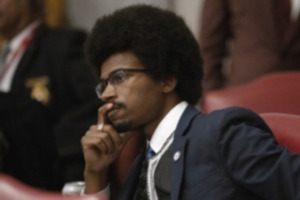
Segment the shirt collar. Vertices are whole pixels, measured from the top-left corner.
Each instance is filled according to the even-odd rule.
[[[38,21],[35,21],[30,24],[22,31],[13,38],[9,43],[10,43],[10,47],[11,51],[13,51],[20,47],[22,41],[27,37],[29,36],[29,35],[35,27],[36,27],[41,23],[40,20],[36,20]]]
[[[184,111],[188,105],[188,103],[184,101],[182,101],[172,108],[159,124],[154,133],[150,141],[150,145],[153,150],[155,153],[159,152],[163,145],[170,136],[175,130],[182,115]]]

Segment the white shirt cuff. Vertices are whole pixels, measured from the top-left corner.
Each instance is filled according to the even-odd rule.
[[[110,199],[110,185],[107,186],[107,187],[97,193],[93,194],[86,194],[84,193],[85,189],[85,187],[83,187],[83,189],[81,191],[81,196],[99,196],[107,198],[105,199]]]

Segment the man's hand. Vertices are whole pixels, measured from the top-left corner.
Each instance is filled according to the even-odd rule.
[[[99,108],[98,113],[98,121],[97,125],[92,125],[90,128],[82,138],[81,142],[83,150],[85,162],[85,169],[84,173],[86,185],[85,193],[94,193],[104,189],[108,184],[108,170],[110,165],[115,161],[119,154],[131,135],[131,133],[123,133],[119,134],[107,120],[107,112],[113,108],[113,103],[108,103]]]

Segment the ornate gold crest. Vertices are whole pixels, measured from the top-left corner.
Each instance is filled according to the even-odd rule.
[[[27,80],[26,81],[26,86],[27,88],[31,88],[31,98],[40,102],[44,105],[48,105],[50,101],[50,97],[51,98],[49,90],[47,86],[49,83],[49,77],[45,76],[40,76],[42,77],[31,78]]]

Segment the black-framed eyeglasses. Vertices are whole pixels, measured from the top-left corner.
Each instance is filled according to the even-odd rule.
[[[121,84],[128,80],[128,73],[131,72],[146,72],[146,69],[138,69],[124,68],[120,68],[122,69],[118,69],[112,72],[111,73],[108,78],[104,80],[100,80],[100,81],[96,87],[95,90],[98,97],[99,98],[101,98],[101,96],[108,84],[113,85],[111,86],[116,86]]]

